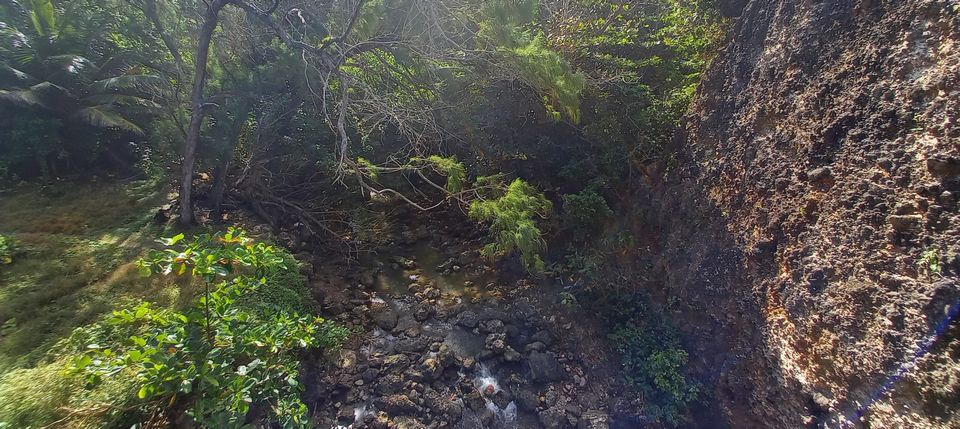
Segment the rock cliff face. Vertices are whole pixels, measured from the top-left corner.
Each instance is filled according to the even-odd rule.
[[[662,290],[688,304],[675,317],[685,332],[697,368],[710,385],[731,427],[867,426],[872,427],[960,427],[960,323],[956,320],[960,298],[960,215],[957,203],[960,193],[960,2],[943,0],[737,0],[725,2],[725,12],[737,15],[730,39],[705,76],[685,124],[675,140],[677,161],[652,183],[648,204],[658,209],[646,219],[655,229],[653,247]]]

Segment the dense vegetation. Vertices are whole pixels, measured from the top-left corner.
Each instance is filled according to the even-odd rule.
[[[577,287],[558,292],[564,301],[605,309],[622,286],[603,266],[632,246],[632,230],[616,214],[629,208],[628,188],[653,164],[670,166],[669,139],[692,97],[700,75],[723,36],[724,24],[711,0],[336,0],[316,2],[250,0],[12,0],[0,3],[0,163],[0,189],[35,187],[49,202],[35,205],[9,201],[9,218],[0,217],[0,299],[12,301],[0,306],[0,427],[41,427],[53,423],[75,427],[128,426],[137,422],[168,423],[183,413],[206,427],[238,427],[254,418],[286,427],[309,425],[298,374],[302,354],[336,347],[349,333],[320,317],[293,255],[228,228],[238,210],[250,213],[276,233],[296,230],[296,246],[349,255],[376,250],[389,201],[422,212],[450,209],[455,222],[472,222],[484,233],[482,253],[492,263],[520,265],[528,275],[573,279]],[[685,405],[698,398],[695,384],[684,377],[687,355],[667,323],[625,316],[609,323],[615,348],[622,354],[625,379],[647,398],[651,416],[669,423],[681,423]],[[83,195],[66,184],[104,180],[136,181],[131,195]],[[58,205],[71,214],[45,224],[39,212]],[[177,190],[176,203],[153,214],[167,190]],[[163,250],[144,251],[157,236],[170,236]],[[83,216],[110,219],[90,228]],[[160,277],[136,280],[134,269]],[[49,321],[38,314],[48,304]],[[32,308],[18,314],[13,305]]]

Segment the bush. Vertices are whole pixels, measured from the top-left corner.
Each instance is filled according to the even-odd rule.
[[[31,111],[16,111],[5,107],[0,108],[0,112],[7,114],[5,118],[0,120],[0,128],[7,137],[0,141],[0,178],[7,178],[30,177],[40,171],[48,180],[54,174],[55,162],[65,154],[59,134],[61,124],[59,120],[46,118]]]
[[[685,370],[688,359],[687,353],[680,344],[677,332],[665,322],[661,315],[646,310],[643,304],[634,304],[621,308],[622,317],[614,317],[614,327],[608,337],[614,347],[621,356],[623,375],[627,382],[643,394],[645,414],[657,421],[664,421],[675,425],[680,423],[690,403],[696,400],[699,395],[699,385],[685,376]]]
[[[275,312],[293,312],[301,314],[309,314],[315,312],[317,305],[307,286],[307,279],[299,270],[290,268],[270,273],[265,282],[248,291],[237,300],[237,304],[261,316],[268,316]],[[282,265],[286,267],[298,267],[298,262],[291,254],[277,250],[283,260]]]
[[[133,329],[141,333],[116,346],[89,345],[92,352],[78,359],[74,367],[86,374],[91,385],[97,385],[110,376],[126,370],[133,372],[139,386],[137,397],[184,406],[191,417],[205,427],[238,427],[243,425],[252,406],[261,404],[267,411],[266,420],[288,427],[308,426],[307,409],[300,399],[302,387],[298,379],[298,352],[309,349],[336,347],[347,334],[346,330],[318,317],[303,316],[290,309],[302,306],[302,278],[281,273],[292,271],[291,259],[270,246],[247,239],[242,231],[232,229],[221,235],[203,235],[178,246],[184,237],[179,235],[163,242],[172,248],[152,252],[140,265],[145,274],[189,274],[205,280],[207,286],[204,295],[186,312],[153,309],[146,302],[135,308],[114,312],[107,324],[124,329]],[[213,280],[230,277],[214,285]]]
[[[483,248],[482,254],[490,259],[504,256],[516,249],[520,250],[521,261],[529,272],[537,273],[544,271],[544,263],[540,255],[545,246],[541,231],[537,225],[537,219],[547,219],[552,211],[552,203],[543,196],[536,188],[517,178],[501,193],[494,199],[478,200],[471,203],[469,216],[479,222],[490,222],[489,229],[494,241]],[[481,177],[476,180],[478,187],[485,182]]]
[[[563,196],[564,206],[564,224],[578,234],[583,234],[595,230],[602,222],[607,217],[613,213],[603,196],[599,194],[597,190],[598,186],[591,186],[575,194],[568,194]]]

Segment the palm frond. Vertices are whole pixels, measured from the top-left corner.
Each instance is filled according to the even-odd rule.
[[[21,64],[27,64],[34,60],[37,56],[36,50],[33,46],[29,37],[15,28],[8,26],[6,23],[0,22],[0,54],[5,57],[10,58]]]
[[[59,72],[74,76],[81,76],[96,71],[96,65],[84,56],[72,54],[64,54],[62,55],[55,55],[44,58],[44,62]]]
[[[8,64],[0,62],[0,86],[9,87],[21,87],[36,81],[36,79],[29,74],[23,71],[13,67]]]
[[[44,67],[47,72],[46,79],[72,89],[77,92],[81,92],[92,80],[91,75],[96,71],[96,65],[91,61],[85,57],[79,55],[67,54],[55,55],[43,58]]]
[[[29,12],[34,28],[38,35],[45,36],[55,36],[57,32],[56,21],[56,14],[54,6],[51,0],[30,0],[31,7]]]
[[[26,27],[31,25],[30,11],[22,5],[20,0],[7,0],[5,2],[15,7],[12,7],[13,13],[9,14],[8,18],[12,21],[10,26],[15,27]]]
[[[77,101],[70,91],[58,85],[48,82],[42,82],[28,88],[22,89],[6,90],[0,91],[0,99],[20,105],[39,107],[46,109],[58,111],[68,111],[71,107],[76,105]]]
[[[117,76],[95,81],[91,85],[91,93],[111,93],[130,92],[147,93],[152,94],[161,92],[164,85],[164,80],[158,76],[141,74],[129,74],[127,75]]]
[[[92,105],[109,105],[135,107],[153,111],[163,109],[160,104],[145,98],[132,95],[118,94],[95,94],[90,96],[85,97],[81,100],[83,104]]]
[[[93,80],[102,80],[117,76],[136,73],[129,73],[137,64],[129,59],[121,55],[117,55],[101,62],[93,76]]]
[[[111,105],[99,105],[81,108],[72,115],[74,119],[82,121],[99,128],[114,128],[132,132],[139,134],[143,134],[143,130],[137,125],[122,116],[113,110]]]
[[[29,89],[21,89],[19,90],[0,90],[0,100],[22,106],[39,107],[46,109],[50,109],[53,107],[46,103],[35,93]]]

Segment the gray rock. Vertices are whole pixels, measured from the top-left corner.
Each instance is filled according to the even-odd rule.
[[[807,173],[808,179],[811,183],[819,185],[825,185],[830,184],[833,180],[833,173],[829,167],[822,167],[811,170]]]
[[[957,158],[940,155],[936,155],[927,159],[926,164],[928,169],[932,175],[942,178],[950,178],[960,176],[960,162]]]
[[[376,391],[382,395],[391,395],[399,392],[403,390],[405,385],[404,379],[399,374],[388,374],[378,379],[376,389]]]
[[[434,310],[433,306],[426,304],[418,304],[415,309],[413,314],[415,321],[422,322],[426,320],[433,314]]]
[[[505,361],[512,362],[518,362],[522,359],[522,355],[510,346],[506,346],[503,353]]]
[[[388,306],[385,306],[374,313],[372,317],[377,326],[386,331],[390,331],[396,327],[399,319],[399,316],[397,312]]]
[[[479,391],[474,389],[468,392],[464,398],[466,404],[472,411],[479,412],[486,409],[485,403]]]
[[[481,323],[481,331],[491,333],[505,333],[505,327],[504,323],[500,320],[496,319],[492,319]]]
[[[578,429],[609,429],[610,425],[608,415],[602,411],[594,410],[589,410],[583,414],[579,420],[577,425]]]
[[[536,351],[542,351],[546,350],[546,345],[540,341],[536,341],[526,345],[524,349],[525,352]]]
[[[476,412],[469,409],[463,410],[462,416],[458,422],[453,426],[456,429],[484,429],[483,424]]]
[[[337,422],[344,424],[350,424],[355,420],[354,409],[353,407],[343,407],[339,409],[337,416]]]
[[[491,333],[486,337],[485,344],[485,349],[489,350],[495,353],[501,353],[507,348],[506,341],[506,335],[502,333]]]
[[[374,286],[376,277],[375,272],[370,270],[362,272],[359,278],[360,283],[365,287],[369,288]]]
[[[545,429],[558,429],[567,427],[567,421],[565,411],[559,407],[552,407],[539,413],[539,420]]]
[[[522,410],[530,412],[535,412],[540,405],[540,401],[536,391],[530,386],[522,386],[515,394],[516,401],[519,408]]]
[[[921,215],[895,215],[887,217],[887,220],[895,231],[902,232],[912,231],[918,229],[923,219]]]
[[[409,358],[405,355],[401,354],[397,354],[386,357],[383,361],[382,367],[385,371],[394,372],[399,372],[404,370],[409,367],[411,363]]]
[[[394,416],[399,415],[409,415],[415,413],[417,410],[417,406],[412,402],[408,396],[400,394],[396,394],[376,399],[375,404],[377,408],[384,411],[390,415]]]
[[[535,333],[532,337],[533,341],[538,341],[542,343],[547,347],[551,346],[554,342],[553,337],[548,331],[544,330],[540,330]]]
[[[565,377],[565,372],[556,358],[552,354],[535,351],[532,351],[526,360],[525,365],[530,374],[530,378],[536,382],[547,383],[561,380]]]
[[[479,321],[479,317],[475,312],[467,310],[460,313],[457,320],[457,324],[463,326],[467,328],[474,328],[478,325]]]

